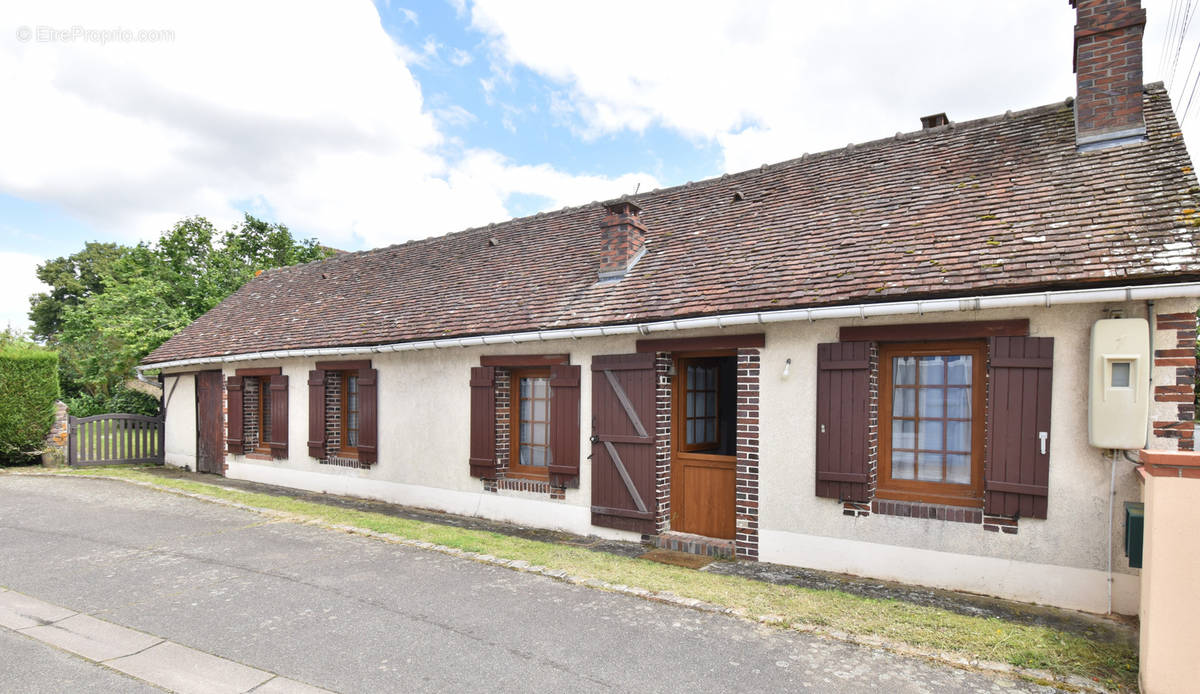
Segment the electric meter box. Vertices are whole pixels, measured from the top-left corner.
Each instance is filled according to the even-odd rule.
[[[1128,319],[1106,319],[1097,321],[1093,326],[1091,337],[1089,392],[1089,443],[1093,446],[1106,449],[1139,450],[1146,445],[1150,400],[1150,370],[1152,366],[1150,351],[1148,322],[1143,318]]]

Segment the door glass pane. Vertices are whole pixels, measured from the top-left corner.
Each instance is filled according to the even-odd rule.
[[[947,409],[946,416],[953,418],[971,418],[970,388],[947,388]]]
[[[922,384],[935,385],[939,385],[944,382],[945,370],[945,358],[941,356],[925,356],[920,358],[920,381]]]
[[[920,415],[921,419],[932,418],[939,418],[944,417],[944,409],[945,391],[941,388],[920,388]]]
[[[960,484],[970,484],[970,455],[948,454],[946,457],[946,481],[951,483]]]
[[[946,358],[948,366],[948,383],[954,385],[971,385],[971,377],[972,355],[955,355]]]
[[[898,388],[894,390],[893,405],[893,416],[904,417],[916,417],[916,390],[911,388]]]
[[[895,385],[915,385],[916,381],[916,361],[914,357],[895,357],[893,360],[893,380]]]
[[[943,471],[942,467],[944,455],[940,453],[918,453],[918,473],[917,478],[921,481],[931,481],[938,482],[943,481]]]
[[[710,391],[706,393],[706,400],[705,409],[706,415],[711,416],[715,415],[717,412],[717,395],[715,391]]]
[[[893,420],[892,448],[909,449],[915,448],[915,440],[916,422],[911,420]]]
[[[688,444],[693,444],[697,442],[696,433],[696,427],[697,421],[693,419],[689,419],[687,422],[687,436],[686,440]]]
[[[690,418],[696,416],[696,393],[688,392],[686,398],[687,402],[686,411],[687,412],[686,416]]]
[[[944,444],[943,435],[944,431],[944,422],[936,420],[928,420],[922,419],[920,423],[918,439],[918,448],[928,450],[944,450]]]
[[[947,431],[946,450],[968,452],[971,450],[971,422],[967,421],[962,422],[956,421],[950,421],[946,423]]]
[[[709,418],[703,421],[706,421],[705,432],[705,442],[712,442],[716,441],[715,423],[715,419]]]
[[[892,466],[891,475],[893,479],[903,479],[910,480],[914,479],[914,453],[910,451],[892,451]]]

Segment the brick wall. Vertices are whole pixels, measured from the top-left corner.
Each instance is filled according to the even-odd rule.
[[[496,367],[495,372],[494,388],[495,426],[495,449],[497,478],[503,478],[507,472],[509,463],[511,459],[511,372],[508,368]]]
[[[1077,23],[1075,29],[1075,68],[1077,83],[1077,97],[1074,104],[1078,139],[1113,133],[1146,128],[1143,118],[1142,37],[1146,16],[1138,0],[1077,0]]]
[[[244,451],[250,452],[259,446],[260,439],[258,429],[259,418],[258,414],[260,379],[252,377],[243,378],[243,439]]]
[[[1195,388],[1196,360],[1195,356],[1197,325],[1196,315],[1191,313],[1175,313],[1156,315],[1154,339],[1154,370],[1153,374],[1154,394],[1151,412],[1153,434],[1148,446],[1152,449],[1194,451]]]
[[[739,558],[754,559],[758,558],[759,458],[759,404],[760,358],[758,349],[743,348],[737,351],[737,407],[736,494],[736,553]]]
[[[656,468],[655,472],[656,532],[661,533],[670,528],[671,508],[671,452],[672,418],[671,408],[672,392],[672,378],[670,374],[673,359],[669,353],[657,353],[655,362],[656,384]]]

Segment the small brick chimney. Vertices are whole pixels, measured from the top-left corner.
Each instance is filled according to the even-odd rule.
[[[1076,11],[1073,67],[1077,80],[1077,95],[1074,103],[1077,147],[1082,151],[1144,140],[1146,130],[1143,114],[1142,36],[1147,14],[1138,0],[1069,0]]]
[[[645,237],[647,230],[639,218],[640,208],[630,201],[622,200],[605,205],[606,214],[601,223],[602,243],[599,271],[599,281],[619,281],[645,253]]]

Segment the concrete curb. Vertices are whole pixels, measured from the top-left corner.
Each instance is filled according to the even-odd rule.
[[[92,616],[0,586],[0,627],[156,687],[181,694],[209,694],[215,692],[242,694],[259,691],[268,691],[311,694],[334,693],[265,670],[180,644],[174,641]]]
[[[917,658],[957,668],[1017,677],[1067,691],[1090,692],[1097,694],[1118,694],[1088,679],[1074,675],[1060,676],[1048,671],[1021,667],[1002,662],[968,658],[960,654],[919,647],[881,637],[858,635],[808,624],[787,624],[783,617],[776,615],[749,615],[745,611],[676,595],[666,591],[655,591],[568,574],[562,570],[533,565],[524,560],[507,559],[343,524],[337,524],[297,514],[253,506],[206,495],[115,476],[48,472],[9,472],[14,475],[102,479],[117,481],[254,513],[278,520],[321,527],[457,557],[527,573],[539,574],[548,578],[569,583],[705,612],[719,614],[861,646],[885,650],[904,656]]]

